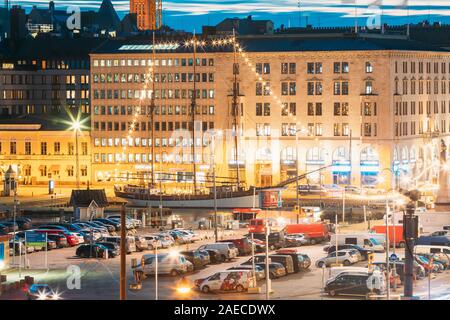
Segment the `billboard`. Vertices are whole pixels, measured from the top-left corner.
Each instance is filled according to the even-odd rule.
[[[46,233],[40,233],[30,232],[26,232],[26,238],[25,236],[26,242],[26,246],[35,247],[42,247],[42,248],[46,247],[46,242],[47,244],[46,237]]]

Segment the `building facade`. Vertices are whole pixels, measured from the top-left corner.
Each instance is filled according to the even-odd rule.
[[[241,180],[247,185],[266,186],[277,184],[295,175],[298,167],[300,173],[313,172],[306,177],[309,183],[368,185],[404,185],[426,181],[437,181],[439,170],[438,160],[442,143],[448,146],[450,123],[450,59],[449,52],[402,39],[347,38],[334,36],[314,39],[291,37],[240,37],[238,41],[241,45],[235,54],[229,47],[205,44],[194,56],[192,48],[183,43],[157,44],[156,57],[153,64],[151,42],[110,42],[91,55],[92,101],[93,179],[97,181],[130,179],[140,169],[145,177],[151,170],[151,143],[155,149],[154,169],[176,178],[177,183],[192,181],[193,170],[191,145],[195,140],[198,181],[211,175],[211,153],[215,154],[217,175],[236,178],[238,166]],[[233,108],[233,61],[240,65],[237,77],[239,113],[236,120],[239,130],[239,160],[236,162]],[[151,140],[150,110],[153,67],[155,88],[154,141]],[[195,139],[192,140],[190,107],[194,90],[194,72],[196,79]],[[211,128],[222,133],[212,150]]]
[[[89,52],[102,41],[98,39],[31,39],[21,41],[3,51],[0,64],[0,158],[1,176],[11,166],[19,176],[19,182],[25,184],[47,184],[50,179],[62,184],[76,184],[76,155],[78,149],[81,182],[85,184],[90,180],[91,147],[88,118],[90,115]],[[70,128],[76,120],[83,122],[77,148],[74,133]]]
[[[139,30],[155,30],[159,27],[161,27],[161,14],[162,8],[160,8],[161,1],[157,0],[130,0],[130,13],[136,14],[137,18],[137,26]]]

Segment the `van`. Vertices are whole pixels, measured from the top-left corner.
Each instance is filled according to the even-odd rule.
[[[126,239],[126,247],[125,249],[127,254],[131,254],[132,252],[136,252],[137,250],[135,238],[131,236],[127,236]],[[107,237],[102,237],[97,241],[102,242],[110,242],[115,243],[120,246],[121,238],[120,236],[109,236]]]
[[[384,252],[384,247],[378,243],[374,238],[373,234],[365,233],[358,234],[332,234],[330,244],[332,246],[336,246],[336,241],[338,245],[350,244],[357,245],[363,248],[371,250],[375,252]]]
[[[330,269],[329,278],[335,277],[341,273],[344,272],[350,272],[365,273],[369,273],[368,268],[360,267],[351,267],[345,266],[343,267],[331,267]]]
[[[444,236],[435,236],[437,237],[431,236],[422,236],[415,240],[415,245],[437,246],[439,246],[450,247],[450,237]]]
[[[432,254],[436,254],[441,253],[445,254],[450,255],[450,247],[448,246],[428,245],[416,245],[414,248],[414,253],[417,254],[427,254],[425,255]]]
[[[240,255],[246,255],[250,254],[252,250],[251,245],[249,239],[244,237],[244,238],[235,239],[221,240],[217,241],[220,242],[232,242],[238,248],[239,254]]]
[[[328,293],[331,296],[342,295],[340,294],[349,295],[363,296],[367,297],[371,294],[372,290],[367,286],[370,281],[369,277],[373,276],[367,273],[349,272],[342,272],[335,277],[328,279],[324,288],[324,292]],[[384,293],[386,289],[385,281],[383,276],[377,275],[377,283],[374,288],[373,293],[378,294]]]
[[[218,250],[223,259],[223,261],[228,260],[230,260],[237,257],[238,253],[238,250],[234,244],[230,242],[217,242],[219,243],[206,244],[199,247],[198,250]]]
[[[214,291],[234,291],[241,292],[245,291],[254,283],[255,283],[252,270],[229,270],[218,272],[206,278],[200,279],[195,280],[195,284],[199,290],[204,293],[208,293]]]
[[[279,249],[284,247],[285,245],[284,231],[280,231],[278,232],[271,232],[268,236],[268,240],[269,248],[272,249]],[[265,233],[253,233],[253,238],[264,242],[264,244],[266,240],[266,236]]]
[[[270,262],[272,262],[281,263],[284,267],[286,271],[287,274],[290,274],[296,272],[294,268],[294,263],[293,259],[290,255],[272,254],[273,255],[269,255]],[[263,253],[259,255],[255,255],[255,263],[265,263],[266,259],[266,257]],[[248,261],[243,263],[244,264],[252,264],[252,259],[251,257]]]
[[[171,276],[175,276],[187,273],[190,268],[191,263],[182,255],[160,254],[158,256],[158,274],[166,274]],[[149,275],[155,274],[156,266],[156,255],[152,254],[146,254],[142,256],[141,263],[137,266],[135,270],[144,272],[144,274]],[[142,269],[142,260],[144,262],[144,266]]]

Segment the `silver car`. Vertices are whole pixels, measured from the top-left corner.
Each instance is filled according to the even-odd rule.
[[[328,267],[332,265],[333,264],[343,264],[344,266],[348,266],[352,264],[356,263],[360,260],[359,259],[358,255],[354,252],[357,250],[341,250],[336,252],[331,253],[327,256],[316,261],[316,267],[320,268],[325,267],[323,266]]]

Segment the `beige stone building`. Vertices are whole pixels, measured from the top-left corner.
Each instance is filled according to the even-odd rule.
[[[161,39],[155,48],[156,54],[153,63],[151,40],[111,40],[91,54],[91,86],[93,161],[92,168],[93,180],[106,183],[131,182],[138,171],[148,181],[151,168],[151,143],[155,151],[155,172],[165,172],[165,186],[180,187],[192,185],[193,159],[190,145],[196,141],[197,180],[201,181],[211,175],[211,153],[215,154],[217,176],[234,177],[239,166],[241,181],[247,185],[267,186],[276,184],[296,174],[297,166],[300,174],[327,167],[308,176],[308,183],[368,185],[382,185],[386,188],[400,184],[405,187],[412,184],[437,181],[441,148],[450,143],[450,52],[400,38],[328,35],[322,37],[274,35],[275,36],[240,37],[234,54],[232,43],[212,44],[212,39],[199,46],[194,60],[192,46],[182,42],[165,43]],[[233,106],[233,61],[239,64],[238,93],[239,162],[235,160],[235,150]],[[190,135],[193,118],[190,114],[195,77],[196,90],[195,139]],[[155,89],[154,138],[152,142],[149,112],[153,85]],[[216,131],[213,149],[211,131]]]
[[[77,177],[76,172],[76,163],[77,153],[75,131],[63,130],[59,125],[55,126],[50,123],[29,118],[26,122],[13,121],[9,124],[0,124],[0,166],[2,174],[11,166],[18,178],[19,185],[48,185],[49,181],[53,180],[56,189],[60,185],[75,186]],[[86,186],[91,179],[91,144],[89,131],[81,131],[79,134],[78,145],[79,171],[80,186]]]

